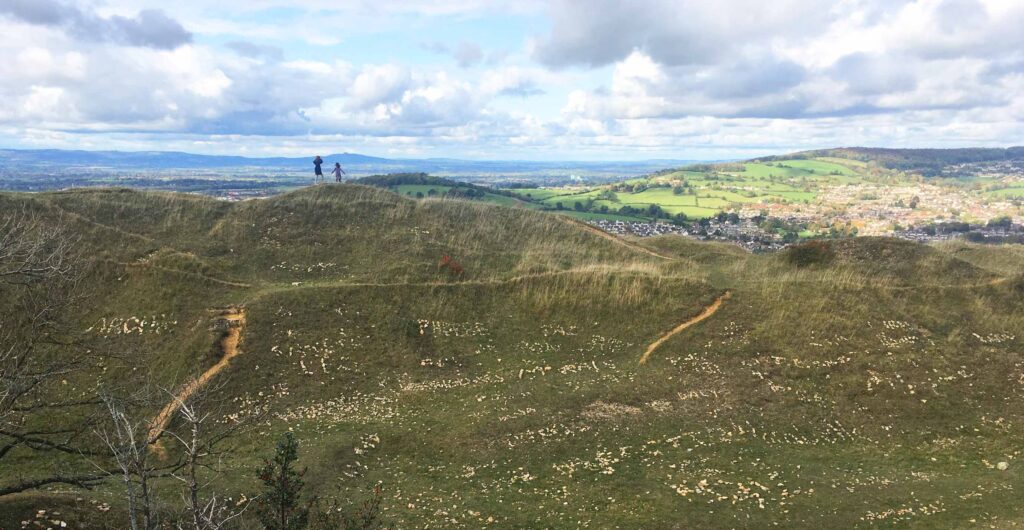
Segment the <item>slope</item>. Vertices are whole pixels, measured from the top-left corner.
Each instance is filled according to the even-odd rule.
[[[206,386],[225,423],[260,418],[255,429],[235,440],[218,487],[234,499],[255,489],[253,470],[279,434],[289,429],[300,441],[310,491],[355,504],[368,483],[383,481],[388,518],[398,527],[755,527],[964,526],[971,520],[1008,525],[1024,516],[1014,494],[1024,483],[1018,462],[1023,418],[1019,329],[1024,329],[1024,303],[1012,283],[989,283],[1006,269],[990,270],[941,250],[881,239],[850,240],[827,262],[798,268],[784,254],[753,255],[732,247],[667,237],[623,244],[550,215],[458,201],[417,202],[364,186],[325,186],[264,201],[230,204],[184,196],[115,191],[0,196],[0,201],[66,220],[94,257],[95,302],[82,324],[107,349],[137,353],[105,361],[103,372],[68,381],[68,391],[84,392],[100,381],[128,383],[145,374],[165,388],[179,388],[222,361],[221,330],[209,328],[210,308],[245,307],[244,354],[231,358]],[[63,491],[0,502],[0,527],[69,498]],[[729,291],[732,297],[711,314],[660,344],[645,364],[636,364],[646,347]],[[454,255],[467,269],[463,279],[436,268],[440,254]],[[115,503],[118,489],[113,483],[94,491],[72,496]],[[86,506],[78,528],[98,527],[104,515]],[[172,481],[161,485],[163,506],[178,502]],[[25,454],[15,462],[18,473],[44,465]]]

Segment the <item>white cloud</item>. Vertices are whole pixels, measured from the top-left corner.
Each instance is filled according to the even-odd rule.
[[[201,149],[300,149],[310,143],[331,142],[383,152],[526,157],[618,157],[748,154],[831,145],[936,145],[1024,143],[1024,4],[1016,0],[814,0],[679,2],[672,0],[553,0],[549,3],[466,0],[371,2],[367,0],[224,0],[214,5],[205,1],[105,0],[97,7],[85,0],[8,0],[0,8],[0,88],[0,140],[8,144],[80,142]],[[436,27],[463,29],[462,33],[423,36],[441,41],[422,46],[420,34]],[[488,37],[521,30],[521,49]],[[409,55],[384,56],[375,46],[385,40]],[[435,65],[423,48],[451,56]],[[540,35],[529,35],[526,27],[548,28]]]
[[[408,70],[398,65],[388,64],[389,65],[373,66],[367,68],[358,74],[353,82],[349,91],[351,106],[355,108],[364,108],[373,107],[383,102],[391,101],[402,95],[411,84],[411,76]]]
[[[593,119],[676,119],[693,116],[811,119],[816,117],[889,114],[894,115],[919,110],[955,110],[1008,105],[1022,95],[1007,89],[1002,79],[1019,70],[1023,40],[1024,6],[998,0],[924,0],[893,2],[870,0],[829,4],[808,0],[766,4],[735,0],[695,5],[653,0],[626,3],[604,0],[606,9],[598,9],[590,2],[563,0],[555,3],[553,31],[539,41],[534,52],[538,59],[555,67],[613,63],[611,90],[592,90],[565,106],[568,114],[580,115],[580,98],[587,97],[586,115]]]
[[[489,96],[511,96],[526,97],[539,95],[544,93],[543,86],[553,83],[552,76],[540,69],[511,66],[487,71],[482,74],[479,83],[479,89],[482,94]]]
[[[58,28],[85,40],[114,42],[131,46],[150,47],[160,49],[172,49],[191,42],[193,36],[180,23],[159,9],[143,9],[129,16],[121,15],[101,16],[90,10],[56,0],[6,0],[0,4],[0,15],[28,24],[45,27]]]

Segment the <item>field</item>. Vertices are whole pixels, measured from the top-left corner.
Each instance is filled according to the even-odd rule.
[[[601,219],[606,220],[637,221],[641,222],[647,220],[643,217],[610,213],[573,211],[571,202],[565,207],[568,209],[557,209],[556,204],[562,199],[554,200],[555,197],[574,196],[573,192],[563,192],[552,190],[528,189],[505,190],[528,200],[520,200],[506,195],[488,192],[476,199],[482,202],[513,208],[523,208],[539,210],[548,210],[555,214],[564,215],[578,219],[587,220]],[[423,198],[440,197],[454,189],[463,191],[470,188],[464,187],[427,184],[403,184],[387,188],[401,195],[414,198]],[[543,197],[552,197],[552,201],[538,200]],[[530,200],[537,197],[538,201]]]
[[[831,242],[827,253],[804,264],[793,253],[755,255],[734,247],[667,236],[635,241],[614,238],[563,216],[461,200],[421,201],[365,186],[325,185],[262,200],[231,204],[193,196],[112,190],[0,195],[0,208],[67,221],[89,256],[91,301],[76,318],[83,332],[103,350],[126,352],[56,384],[65,395],[84,398],[97,388],[137,388],[140,378],[164,388],[178,388],[219,361],[210,310],[231,306],[245,311],[239,354],[209,383],[208,399],[219,404],[217,422],[259,421],[233,439],[212,488],[241,505],[257,491],[254,469],[286,430],[298,437],[308,491],[355,507],[374,483],[383,484],[383,515],[397,528],[830,528],[1011,526],[1024,524],[1023,404],[1024,255],[1012,249],[961,244],[933,247],[877,237]],[[123,523],[123,489],[114,477],[90,492],[58,486],[0,498],[0,528],[15,528],[42,510],[57,511],[76,528],[100,528]],[[75,457],[18,448],[4,459],[0,481],[44,473],[56,466],[92,468]],[[633,195],[685,209],[694,198],[657,187]],[[177,480],[157,481],[158,505],[169,512],[182,503]],[[441,255],[452,255],[466,270],[461,276],[437,266]],[[172,440],[164,440],[168,460],[180,450]],[[87,405],[62,421],[89,416]]]
[[[682,214],[691,219],[709,218],[721,212],[752,205],[779,203],[807,203],[815,200],[823,187],[861,182],[863,163],[856,162],[847,164],[841,159],[793,159],[769,162],[757,162],[711,166],[706,171],[683,170],[658,174],[647,178],[626,180],[618,184],[590,188],[514,189],[509,191],[543,207],[553,208],[560,204],[567,209],[573,209],[577,202],[590,212],[614,213],[625,207],[638,210],[629,214],[650,217],[646,212],[652,205],[673,216]],[[614,190],[614,200],[598,197],[606,190]],[[686,190],[681,194],[672,189],[682,185]]]
[[[607,214],[588,212],[579,212],[571,210],[565,210],[563,211],[551,211],[552,214],[562,215],[583,220],[605,220],[633,222],[644,222],[648,220],[642,217],[613,214]]]
[[[1024,186],[1012,186],[987,192],[986,194],[993,197],[1008,198],[1016,198],[1020,199],[1024,198]]]

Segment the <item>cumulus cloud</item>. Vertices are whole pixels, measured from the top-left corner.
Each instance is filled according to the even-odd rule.
[[[377,66],[370,66],[358,74],[352,83],[348,93],[350,97],[349,102],[351,107],[359,109],[371,108],[382,103],[392,101],[403,94],[409,87],[412,79],[409,71],[405,68],[397,65],[389,64]]]
[[[706,64],[725,59],[742,48],[758,44],[784,34],[794,38],[806,38],[822,30],[829,11],[828,4],[815,0],[778,0],[771,2],[752,0],[726,0],[715,2],[680,2],[673,0],[554,0],[551,11],[553,27],[549,35],[540,37],[534,43],[533,54],[541,63],[557,68],[571,66],[602,66],[624,59],[635,51],[641,51],[658,62],[669,65]]]
[[[485,56],[484,51],[478,43],[467,41],[461,41],[453,47],[441,42],[435,41],[421,44],[424,49],[436,53],[451,56],[460,68],[469,68],[478,65],[484,60]]]
[[[534,41],[533,56],[551,68],[613,66],[610,88],[576,92],[563,109],[565,115],[610,124],[617,120],[660,119],[670,120],[704,116],[724,118],[816,119],[887,114],[896,115],[916,111],[953,111],[1009,105],[1018,98],[1008,84],[1018,73],[1024,34],[1017,29],[1024,23],[1024,5],[996,0],[906,0],[898,2],[875,0],[830,4],[809,0],[794,0],[771,4],[738,0],[696,4],[653,0],[626,2],[599,0],[600,8],[578,0],[558,0],[552,8],[554,23],[551,33]]]
[[[232,41],[225,44],[225,46],[242,56],[254,59],[267,60],[282,60],[284,56],[284,52],[280,47],[267,45],[263,45],[247,41]]]
[[[540,71],[515,67],[507,67],[485,72],[481,78],[479,86],[481,92],[488,95],[527,97],[541,95],[545,93],[541,86],[545,79],[545,75]]]
[[[845,83],[851,93],[857,95],[873,95],[909,91],[917,87],[918,74],[913,71],[914,62],[904,57],[896,57],[884,54],[870,54],[857,52],[843,57],[832,66],[831,73],[837,80]]]
[[[160,49],[173,49],[192,41],[192,35],[180,23],[166,15],[163,11],[155,9],[144,9],[133,17],[118,16],[102,17],[69,4],[65,4],[56,0],[4,0],[0,5],[0,13],[29,24],[61,28],[82,39],[96,41],[107,41],[130,46],[150,47]]]
[[[124,145],[196,141],[226,149],[252,142],[281,149],[313,141],[351,142],[378,151],[447,148],[446,155],[547,152],[549,157],[587,156],[670,157],[698,147],[713,157],[750,155],[788,149],[843,144],[932,145],[1024,142],[1024,4],[1011,0],[811,0],[688,2],[669,0],[554,0],[541,10],[535,1],[523,8],[529,18],[508,22],[522,3],[495,4],[481,0],[402,0],[368,10],[363,0],[221,1],[216,11],[200,0],[179,0],[169,17],[158,0],[103,0],[101,8],[86,0],[0,0],[0,99],[0,139],[87,136]],[[421,53],[401,54],[423,38],[400,23],[451,25],[451,39],[419,45],[451,60],[425,61]],[[543,35],[519,34],[521,48],[509,43],[508,28],[545,27]],[[474,29],[489,24],[503,31],[491,41]],[[269,19],[267,8],[287,8],[287,20]],[[376,35],[372,52],[352,32]],[[540,16],[550,16],[550,24],[533,25]],[[459,33],[469,20],[475,31]]]

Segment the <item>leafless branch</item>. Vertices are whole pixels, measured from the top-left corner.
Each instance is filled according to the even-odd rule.
[[[74,308],[81,300],[79,286],[84,274],[84,262],[78,252],[78,240],[59,218],[55,221],[26,211],[0,212],[0,313],[3,317],[0,321],[0,461],[22,451],[79,455],[96,453],[83,443],[82,435],[88,432],[89,414],[52,414],[57,409],[96,406],[96,401],[87,396],[64,401],[54,400],[54,384],[81,369],[87,358],[74,330]],[[56,483],[89,487],[103,475],[54,471],[48,476],[29,478],[0,486],[0,496]],[[54,423],[56,417],[66,418],[59,424]]]

